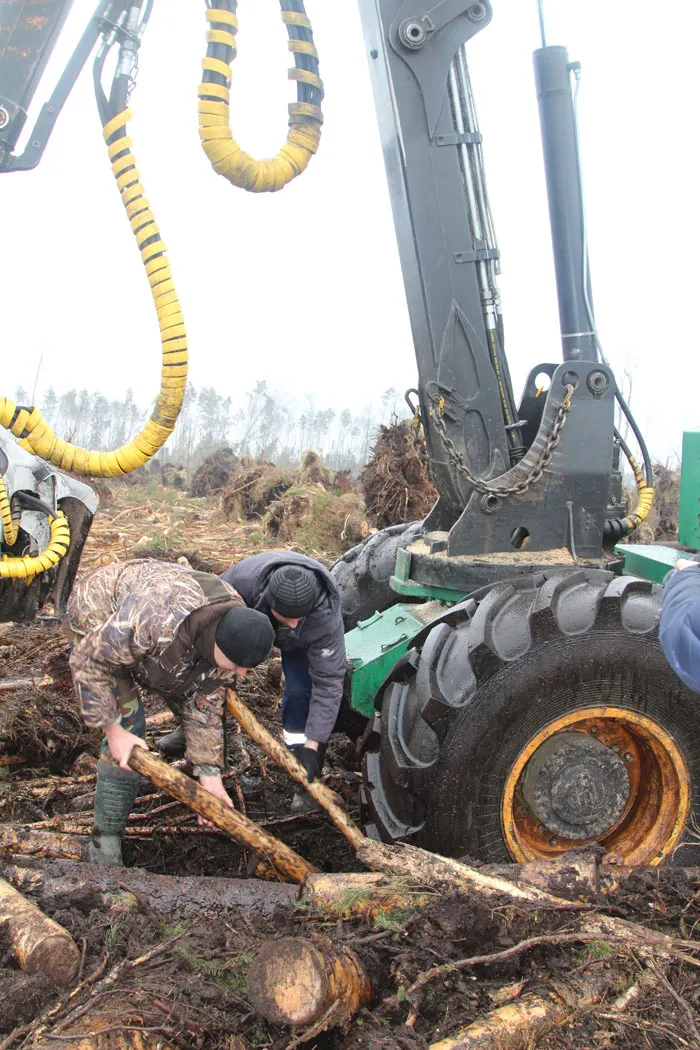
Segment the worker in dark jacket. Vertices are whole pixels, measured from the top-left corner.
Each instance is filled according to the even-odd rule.
[[[284,740],[304,767],[310,783],[321,774],[327,742],[333,730],[341,703],[346,666],[346,659],[340,597],[334,578],[321,563],[303,555],[287,551],[269,551],[242,560],[222,574],[222,579],[234,587],[249,607],[267,614],[275,630],[275,645],[281,650],[284,681],[282,720]],[[297,790],[291,809],[299,813],[315,805],[306,792]]]
[[[274,643],[281,651],[285,683],[282,710],[283,739],[304,767],[310,783],[320,775],[328,739],[334,727],[341,703],[346,666],[346,659],[340,597],[334,578],[321,563],[303,555],[287,551],[268,551],[242,560],[222,574],[221,578],[240,594],[247,606],[265,615],[274,628]],[[182,753],[182,730],[178,729],[159,740],[157,746],[163,753],[172,756]],[[292,804],[292,812],[303,812],[317,807],[308,794],[298,788]]]
[[[140,777],[128,767],[128,759],[134,747],[144,747],[145,719],[138,686],[160,693],[182,720],[188,755],[201,785],[227,805],[232,806],[221,777],[224,762],[222,725],[223,687],[269,656],[275,636],[268,617],[247,607],[235,589],[216,576],[169,563],[146,559],[101,567],[83,578],[73,589],[63,627],[73,646],[69,662],[83,717],[89,726],[103,728],[105,736],[98,766],[91,859],[99,863],[121,864],[121,838],[140,785]]]
[[[680,558],[676,563],[674,573],[668,577],[665,583],[662,603],[659,636],[663,650],[670,664],[681,680],[693,690],[700,693],[700,564],[693,559]]]

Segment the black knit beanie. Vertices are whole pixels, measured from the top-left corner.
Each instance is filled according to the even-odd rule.
[[[289,563],[273,571],[269,578],[267,590],[271,608],[283,617],[294,618],[306,616],[314,607],[320,594],[320,587],[316,574],[313,570]]]
[[[269,619],[265,614],[245,607],[235,606],[227,611],[217,624],[215,638],[218,647],[229,660],[240,667],[251,668],[262,662],[269,654],[274,643],[274,631]]]

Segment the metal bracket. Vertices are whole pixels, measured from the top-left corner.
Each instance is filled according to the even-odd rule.
[[[483,138],[480,132],[467,132],[462,134],[457,133],[437,136],[435,142],[438,147],[452,146],[465,144],[467,145],[483,143]]]
[[[471,22],[478,23],[489,19],[491,13],[489,5],[479,2],[468,3],[463,0],[438,0],[430,7],[425,6],[410,14],[411,3],[406,3],[399,16],[398,36],[403,45],[413,50],[422,47],[429,35],[441,29],[459,16],[466,16]]]
[[[464,263],[478,262],[490,260],[496,260],[500,258],[500,254],[497,248],[486,248],[468,252],[459,252],[454,254],[454,261],[459,264]]]

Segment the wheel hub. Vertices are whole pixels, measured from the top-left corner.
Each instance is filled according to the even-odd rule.
[[[564,838],[578,840],[589,839],[602,834],[617,824],[625,809],[630,791],[630,781],[623,758],[599,740],[580,732],[564,732],[552,736],[540,746],[527,764],[522,783],[523,797],[531,811],[548,830]]]

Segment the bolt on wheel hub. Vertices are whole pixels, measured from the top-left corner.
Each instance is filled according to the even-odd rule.
[[[548,830],[568,839],[591,839],[614,825],[623,814],[629,794],[630,782],[624,760],[603,743],[581,732],[567,732],[552,737],[540,746],[527,765],[522,784],[523,797],[531,810]]]

